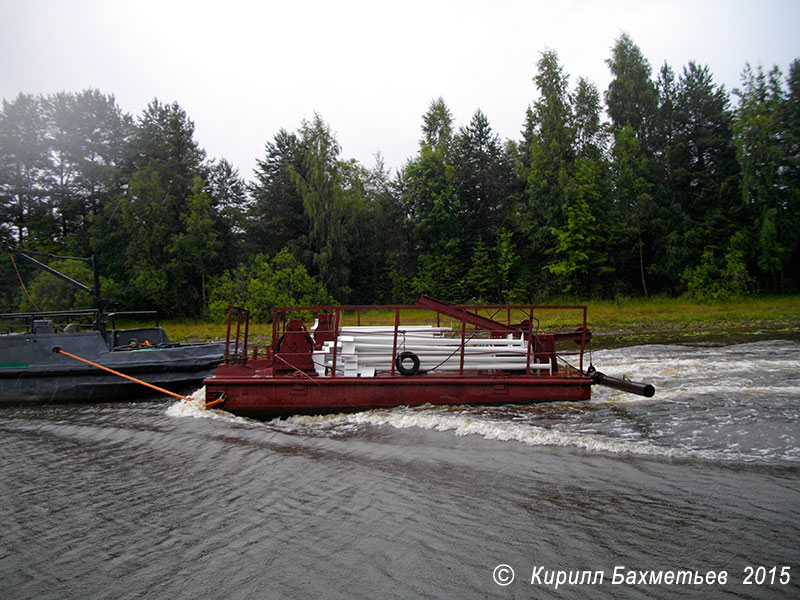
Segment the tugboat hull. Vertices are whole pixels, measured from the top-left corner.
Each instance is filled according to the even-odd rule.
[[[223,343],[179,345],[111,351],[99,331],[74,333],[38,333],[2,335],[0,341],[0,404],[35,404],[65,402],[116,401],[149,395],[148,388],[55,353],[53,348],[59,348],[125,374],[172,391],[186,390],[193,386],[199,386],[205,376],[211,375],[223,359]]]

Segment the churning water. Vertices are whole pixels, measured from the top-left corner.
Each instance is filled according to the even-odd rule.
[[[594,365],[608,374],[654,383],[657,395],[649,400],[596,386],[591,402],[499,407],[393,409],[322,417],[300,417],[261,423],[175,401],[0,409],[0,528],[0,598],[253,598],[494,598],[663,597],[800,598],[800,342],[770,341],[728,346],[651,345],[593,352]]]

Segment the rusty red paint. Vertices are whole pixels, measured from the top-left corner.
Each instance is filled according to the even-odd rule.
[[[590,336],[584,306],[506,305],[452,306],[425,298],[413,306],[324,306],[275,308],[273,314],[273,341],[263,358],[248,358],[246,354],[249,313],[241,309],[230,310],[228,330],[236,319],[236,340],[228,339],[228,349],[233,341],[233,353],[227,352],[224,364],[205,383],[208,403],[224,397],[223,409],[242,416],[265,418],[295,414],[322,414],[427,404],[522,404],[555,401],[576,401],[590,399],[592,378],[583,373],[583,353]],[[370,336],[356,327],[356,335],[348,335],[341,325],[343,313],[355,313],[356,321],[363,328],[363,313],[376,310],[395,312],[394,325],[372,334],[385,345],[385,354],[353,353],[353,345],[372,346]],[[556,308],[577,311],[578,328],[564,332],[545,332],[532,328],[537,310]],[[457,323],[449,337],[441,331],[422,341],[412,335],[406,314],[422,309],[430,311],[430,321],[440,325],[442,314]],[[420,358],[415,356],[416,369],[394,364],[399,354],[414,354],[405,350],[407,344],[423,344],[421,352],[426,368],[418,370]],[[577,341],[577,369],[559,361],[558,341]],[[450,356],[431,358],[428,347],[441,351],[441,347],[454,348]],[[511,324],[512,312],[529,316],[520,324]],[[298,315],[317,319],[314,331]],[[490,318],[505,312],[506,323]],[[487,311],[491,317],[478,314]],[[239,339],[243,328],[244,340]]]

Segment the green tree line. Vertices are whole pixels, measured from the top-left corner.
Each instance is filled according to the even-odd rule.
[[[378,158],[370,168],[344,156],[332,128],[316,113],[293,131],[281,129],[268,142],[249,182],[225,159],[209,160],[195,139],[193,122],[178,103],[165,104],[156,99],[136,118],[120,110],[113,96],[92,90],[4,99],[0,116],[0,239],[13,245],[58,255],[99,256],[105,290],[129,309],[155,308],[169,316],[198,316],[236,301],[262,309],[277,302],[405,303],[424,293],[448,301],[516,302],[555,297],[603,297],[689,294],[700,300],[764,293],[793,293],[800,290],[800,60],[793,61],[786,76],[778,68],[744,67],[740,86],[731,93],[715,82],[708,68],[691,61],[677,73],[666,62],[655,73],[629,35],[621,34],[606,61],[613,79],[603,94],[585,77],[572,82],[554,50],[541,52],[533,79],[536,94],[521,115],[520,139],[501,140],[480,108],[460,127],[442,98],[434,99],[422,119],[418,151],[393,175]],[[0,309],[33,309],[11,260],[0,262]],[[47,303],[65,302],[46,277],[19,263],[20,276]]]

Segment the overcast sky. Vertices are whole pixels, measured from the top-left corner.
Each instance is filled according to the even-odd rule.
[[[95,88],[115,96],[121,109],[137,117],[151,100],[177,101],[196,124],[196,139],[212,158],[227,157],[249,181],[257,158],[264,157],[264,145],[282,128],[293,130],[317,111],[336,133],[344,158],[354,158],[370,168],[378,151],[392,170],[401,167],[418,149],[421,120],[432,99],[442,96],[460,127],[480,108],[501,138],[519,139],[526,108],[537,95],[532,79],[541,50],[555,49],[572,84],[585,75],[604,93],[611,78],[605,62],[620,32],[627,31],[656,71],[666,60],[678,74],[691,59],[710,68],[716,82],[731,90],[738,85],[745,62],[769,68],[776,64],[786,73],[791,60],[800,57],[800,0],[635,0],[629,1],[445,0],[308,0],[281,1],[207,0],[0,0],[0,97],[11,100],[20,92],[39,94]]]

